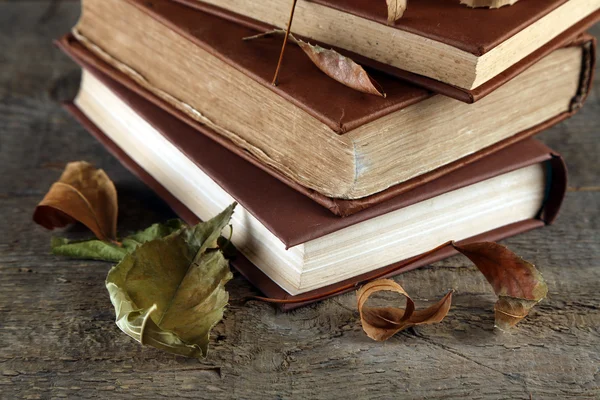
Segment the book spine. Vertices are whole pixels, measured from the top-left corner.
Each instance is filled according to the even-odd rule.
[[[585,33],[580,36],[571,46],[580,46],[582,50],[582,63],[580,80],[580,84],[576,95],[572,98],[570,108],[571,112],[574,113],[581,109],[591,90],[593,85],[596,60],[596,53],[597,41],[595,37]]]

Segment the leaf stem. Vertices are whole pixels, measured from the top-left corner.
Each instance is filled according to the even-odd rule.
[[[275,73],[272,83],[273,86],[277,86],[278,82],[279,74],[284,55],[288,39],[290,32],[296,6],[297,0],[293,0],[293,3],[288,24],[281,51],[279,59]]]

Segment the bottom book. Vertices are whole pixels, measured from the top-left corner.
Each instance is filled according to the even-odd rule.
[[[211,217],[236,200],[239,204],[233,218],[233,242],[241,253],[232,263],[244,276],[268,297],[293,300],[309,298],[313,301],[327,297],[337,288],[367,281],[375,276],[388,276],[419,267],[455,254],[453,249],[446,247],[417,261],[409,262],[450,239],[459,242],[490,240],[494,241],[550,223],[555,219],[563,199],[566,187],[566,170],[562,159],[542,144],[532,139],[521,142],[376,206],[346,218],[334,216],[309,198],[299,193],[156,106],[97,71],[83,70],[82,84],[77,99],[66,107],[104,146],[169,204],[189,225]],[[283,309],[292,309],[308,302],[284,304]]]

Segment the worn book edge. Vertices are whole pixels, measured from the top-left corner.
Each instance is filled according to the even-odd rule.
[[[495,241],[551,223],[555,219],[563,199],[566,188],[566,169],[559,155],[550,152],[548,156],[552,167],[552,183],[549,189],[548,198],[540,214],[538,219],[527,220],[494,230],[461,242],[465,243],[484,240]],[[66,103],[65,108],[128,169],[137,176],[159,195],[183,220],[190,224],[195,224],[200,220],[185,206],[108,138],[72,103]],[[440,250],[428,257],[407,265],[399,270],[395,270],[397,263],[356,277],[342,282],[302,294],[302,297],[311,297],[323,293],[327,293],[336,288],[349,283],[368,281],[370,276],[391,271],[387,276],[391,276],[417,268],[456,254],[453,248],[448,247]],[[248,280],[266,295],[273,298],[294,300],[295,299],[276,284],[240,253],[232,263]],[[282,306],[285,311],[302,306],[309,303],[295,303]],[[326,296],[317,300],[330,297]]]
[[[586,46],[584,67],[582,69],[582,75],[580,93],[572,103],[571,111],[560,115],[535,127],[520,133],[491,147],[426,174],[398,185],[379,193],[362,199],[349,201],[331,198],[300,185],[268,166],[259,161],[250,154],[239,149],[237,145],[192,119],[166,102],[159,99],[146,90],[125,77],[113,74],[106,70],[107,65],[99,64],[92,59],[86,59],[86,54],[76,50],[72,45],[73,38],[68,36],[56,43],[77,62],[84,65],[93,65],[111,76],[126,87],[174,115],[201,132],[296,190],[302,193],[339,216],[348,216],[407,192],[415,188],[449,173],[465,165],[476,161],[526,138],[563,120],[577,111],[589,91],[593,76],[594,54],[595,47],[592,41]]]

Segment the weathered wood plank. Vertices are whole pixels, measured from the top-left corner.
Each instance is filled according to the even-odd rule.
[[[580,224],[577,234],[556,226],[507,241],[515,250],[540,265],[551,287],[550,296],[513,334],[505,334],[493,331],[493,296],[483,278],[465,260],[456,258],[434,267],[406,274],[399,278],[420,304],[427,304],[451,287],[458,290],[449,319],[440,325],[425,327],[400,335],[384,344],[374,343],[361,333],[351,294],[288,314],[281,314],[267,305],[258,303],[241,304],[236,301],[252,290],[240,277],[230,287],[234,297],[224,323],[217,327],[209,358],[201,363],[142,348],[120,333],[113,323],[113,315],[103,282],[108,267],[105,263],[72,261],[46,255],[48,233],[32,225],[19,231],[18,242],[9,242],[0,259],[1,314],[3,330],[0,349],[3,391],[7,393],[82,396],[100,396],[95,387],[113,387],[116,393],[150,396],[164,391],[183,396],[196,396],[205,384],[228,390],[205,393],[212,398],[276,396],[290,397],[294,395],[328,398],[372,388],[371,399],[401,392],[412,398],[439,398],[483,395],[487,398],[527,398],[530,392],[541,398],[550,394],[600,396],[597,373],[600,317],[597,288],[600,273],[598,241],[598,216],[583,222],[574,210],[599,201],[597,193],[571,193],[561,224]],[[2,206],[12,210],[8,225],[28,220],[37,196],[2,201]],[[223,378],[206,367],[219,367]],[[562,241],[572,246],[557,246]],[[10,238],[3,234],[3,244]]]
[[[456,257],[398,278],[420,305],[429,304],[453,287],[457,292],[451,314],[442,324],[407,331],[383,344],[373,342],[362,334],[352,294],[346,295],[284,315],[267,304],[238,301],[254,290],[238,275],[229,286],[233,298],[224,322],[216,327],[208,359],[200,362],[169,355],[139,346],[118,331],[103,280],[109,267],[106,263],[74,261],[48,255],[50,234],[31,222],[31,211],[68,160],[86,159],[104,168],[117,183],[121,205],[120,232],[125,233],[173,216],[169,209],[110,156],[60,109],[56,101],[77,90],[77,68],[51,46],[49,41],[69,29],[79,15],[76,2],[0,1],[0,202],[0,340],[0,393],[2,398],[31,398],[178,397],[222,399],[231,398],[449,398],[600,398],[600,295],[596,287],[600,279],[600,193],[592,188],[600,186],[599,141],[596,134],[600,119],[600,81],[583,112],[540,136],[567,157],[572,173],[571,186],[588,188],[568,195],[562,216],[554,226],[510,239],[505,243],[541,268],[550,286],[550,296],[510,335],[493,331],[493,296],[483,277],[463,258]],[[85,237],[85,231],[68,231],[74,237]]]

